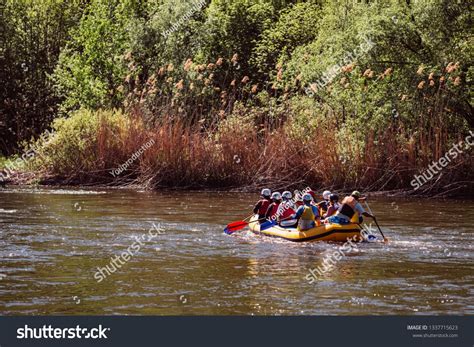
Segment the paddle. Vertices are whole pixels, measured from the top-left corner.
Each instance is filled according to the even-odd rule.
[[[260,227],[260,231],[263,231],[272,227],[276,225],[277,225],[277,224],[276,220],[270,220],[272,221],[267,221],[261,224]]]
[[[376,218],[375,217],[374,215],[374,221],[377,226],[379,231],[381,234],[383,238],[385,243],[389,242],[388,241],[388,238],[385,237],[378,223]]]
[[[388,243],[388,238],[385,237],[378,223],[376,218],[371,209],[367,201],[365,201],[367,208],[373,217],[373,219],[379,231],[382,236],[385,243]]]
[[[367,242],[371,242],[376,240],[377,238],[376,236],[371,233],[370,229],[369,229],[358,223],[356,223],[359,227],[360,229],[361,227],[361,231],[360,233],[362,238],[364,238],[364,236],[362,234],[365,230],[367,237],[365,238]]]
[[[250,223],[256,222],[264,219],[266,218],[264,218],[250,222],[245,221],[253,216],[253,214],[243,220],[239,221],[231,222],[233,223],[228,224],[224,230],[225,233],[230,235],[231,234],[236,231],[240,230],[244,228]]]
[[[243,221],[238,221],[228,224],[224,230],[225,233],[230,235],[231,234],[234,232],[242,229],[248,225],[248,223],[242,220]]]

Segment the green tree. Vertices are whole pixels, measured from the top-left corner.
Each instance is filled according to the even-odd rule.
[[[66,111],[79,108],[80,106],[93,108],[104,107],[119,107],[124,95],[116,89],[122,82],[126,75],[127,70],[123,57],[130,45],[130,37],[131,23],[145,11],[143,3],[133,0],[92,0],[88,5],[77,28],[72,31],[71,39],[60,54],[58,65],[54,74],[58,93],[66,98],[62,104],[62,110]]]
[[[260,73],[266,73],[275,69],[277,62],[289,60],[294,49],[299,46],[307,44],[311,42],[317,37],[318,33],[319,20],[321,17],[321,10],[319,5],[308,3],[298,3],[282,10],[277,21],[273,23],[271,27],[265,30],[257,44],[252,55],[252,60],[258,68]]]
[[[2,81],[0,88],[0,153],[10,154],[16,149],[19,142],[37,135],[49,126],[57,111],[57,106],[62,98],[54,93],[53,83],[49,77],[54,70],[60,51],[64,46],[69,37],[69,29],[75,26],[82,12],[85,1],[81,0],[46,0],[42,1],[28,0],[7,0],[1,5],[0,26],[1,43],[0,50],[0,77]]]
[[[229,0],[213,0],[207,12],[207,17],[205,28],[207,33],[205,51],[205,58],[212,60],[222,57],[226,58],[231,57],[235,54],[239,55],[240,73],[241,76],[247,75],[251,77],[258,72],[257,68],[249,63],[253,52],[263,32],[271,27],[273,21],[278,17],[274,6],[271,1]]]

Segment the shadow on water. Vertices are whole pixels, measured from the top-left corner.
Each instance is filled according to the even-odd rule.
[[[331,243],[295,243],[255,235],[245,230],[230,236],[221,231],[227,223],[248,215],[256,196],[251,194],[204,192],[141,192],[121,190],[81,190],[16,188],[0,192],[0,313],[5,315],[24,314],[58,314],[205,315],[250,314],[260,315],[299,314],[337,315],[392,314],[474,314],[473,233],[474,203],[458,201],[398,200],[386,198],[371,199],[371,206],[391,242],[362,244],[342,258],[331,271],[326,272],[310,285],[306,277],[310,270],[321,266],[326,253],[338,250],[339,245]],[[98,267],[111,266],[111,258],[119,256],[151,229],[153,223],[163,228],[163,232],[150,239],[142,239],[139,251],[99,283],[94,277]]]

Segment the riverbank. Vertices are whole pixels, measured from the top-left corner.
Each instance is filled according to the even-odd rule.
[[[12,176],[12,180],[0,185],[0,189],[28,188],[61,189],[86,189],[103,190],[101,189],[113,190],[150,191],[148,192],[161,191],[175,192],[179,193],[184,191],[222,193],[232,192],[239,193],[253,193],[257,194],[261,187],[250,186],[248,187],[229,187],[225,188],[197,187],[159,187],[152,189],[143,185],[134,183],[118,185],[114,184],[98,184],[94,183],[88,184],[74,184],[57,181],[53,179],[39,180],[31,173],[25,173]],[[372,191],[362,190],[367,197],[384,198],[410,198],[429,199],[433,198],[448,199],[474,200],[474,194],[472,184],[468,185],[463,182],[463,188],[459,188],[456,193],[451,190],[427,193],[417,192],[412,189],[403,189],[376,191]],[[355,187],[352,189],[338,189],[334,187],[319,187],[312,185],[304,185],[312,187],[318,192],[328,189],[343,195],[349,195],[352,190],[362,188]],[[285,187],[279,189],[281,190],[292,189],[301,189],[302,186]]]
[[[341,191],[362,190],[367,192],[392,191],[400,195],[442,197],[473,194],[474,188],[474,158],[471,154],[471,138],[461,130],[451,139],[445,137],[443,141],[427,142],[430,137],[420,136],[417,141],[407,132],[403,138],[400,133],[402,128],[395,126],[377,135],[366,128],[361,132],[348,134],[349,128],[343,128],[336,134],[331,129],[333,121],[315,112],[308,115],[312,108],[298,109],[299,102],[293,100],[287,106],[291,109],[277,118],[285,120],[273,124],[269,118],[259,119],[254,108],[237,108],[228,117],[214,122],[191,125],[169,116],[154,125],[146,124],[141,113],[127,113],[117,110],[81,110],[65,118],[57,118],[47,135],[29,143],[19,155],[7,161],[3,160],[0,176],[17,184],[72,185],[79,186],[134,186],[149,190],[157,190],[165,188],[257,191],[266,185],[275,190],[300,189],[309,185],[316,190],[331,189]],[[446,157],[453,150],[453,144],[461,146],[447,162]],[[432,136],[445,132],[438,129]],[[443,160],[442,166],[437,165]]]

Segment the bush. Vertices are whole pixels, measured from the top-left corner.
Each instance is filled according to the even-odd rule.
[[[108,178],[108,169],[113,168],[122,163],[130,152],[130,144],[126,141],[132,134],[132,129],[138,126],[132,124],[131,120],[119,111],[92,111],[83,109],[75,112],[68,118],[58,118],[52,123],[53,135],[49,141],[39,140],[34,144],[40,154],[35,161],[37,169],[42,168],[58,177],[74,181],[87,180],[101,181],[104,177]]]
[[[408,188],[413,176],[439,158],[474,125],[472,114],[472,56],[470,7],[467,2],[358,2],[213,0],[204,2],[171,1],[91,0],[79,6],[80,22],[72,26],[64,48],[64,34],[55,47],[62,50],[54,77],[63,115],[70,114],[53,125],[59,132],[53,143],[40,145],[45,150],[43,158],[51,174],[76,181],[120,183],[136,181],[151,187],[166,186],[212,187],[273,184],[281,186],[305,181],[317,186],[381,189]],[[9,59],[3,72],[12,87],[2,106],[12,118],[0,119],[0,132],[20,130],[24,139],[29,130],[24,126],[34,124],[43,129],[46,118],[17,121],[15,114],[31,105],[36,111],[40,99],[50,105],[50,84],[28,82],[30,93],[18,94],[15,82],[21,74],[15,60]],[[425,189],[461,189],[472,176],[472,159],[461,156],[443,175]],[[15,46],[22,47],[23,22],[35,17],[22,0],[19,12],[26,20],[7,11],[8,17],[1,19]],[[58,52],[47,48],[33,57],[43,78],[55,67]],[[153,144],[117,178],[107,171],[119,167],[152,138]],[[56,113],[56,104],[47,111],[50,118]],[[0,145],[9,148],[10,134]],[[74,10],[66,6],[69,18],[74,18]],[[43,66],[44,51],[51,59]],[[40,18],[48,18],[41,6]],[[63,22],[53,15],[55,25]],[[83,107],[77,114],[68,112]]]

